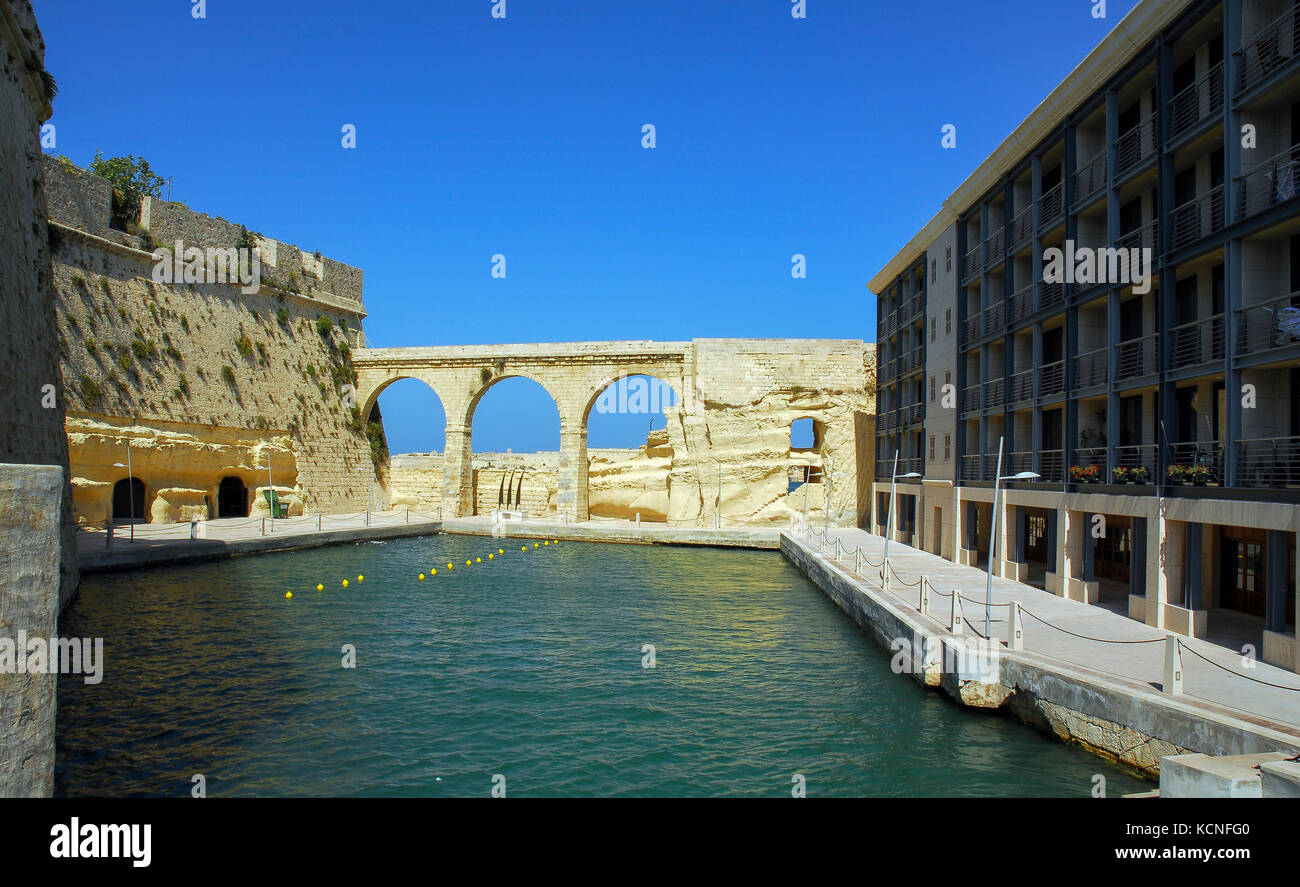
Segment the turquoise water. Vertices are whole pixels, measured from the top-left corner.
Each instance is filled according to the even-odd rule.
[[[888,657],[777,553],[572,543],[519,552],[520,540],[440,535],[88,577],[59,627],[66,637],[104,637],[105,676],[97,687],[66,677],[59,686],[56,793],[66,795],[185,795],[202,773],[210,796],[488,796],[499,773],[509,796],[788,796],[799,773],[810,796],[1088,796],[1099,772],[1111,797],[1148,786],[1114,767],[1000,716],[971,712],[891,671]],[[356,668],[341,668],[344,644],[356,646]],[[643,668],[644,644],[655,646],[655,668]]]

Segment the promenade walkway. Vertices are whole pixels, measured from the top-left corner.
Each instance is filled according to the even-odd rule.
[[[1172,634],[1102,608],[1066,599],[1020,582],[994,577],[992,590],[991,637],[1005,639],[1010,601],[1021,603],[1025,650],[1152,687],[1157,692],[1161,689],[1166,640]],[[1248,663],[1240,653],[1201,639],[1182,638],[1185,701],[1201,701],[1235,712],[1239,717],[1300,733],[1300,674],[1258,662]],[[891,541],[889,594],[916,613],[919,607],[921,577],[926,577],[931,589],[931,612],[938,627],[947,629],[953,591],[961,593],[963,612],[973,631],[984,633],[986,572]],[[817,529],[797,539],[854,574],[857,583],[879,594],[885,540],[860,529],[832,529],[824,539]]]

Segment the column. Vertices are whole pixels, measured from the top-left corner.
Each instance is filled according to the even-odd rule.
[[[1146,518],[1135,517],[1132,522],[1131,539],[1130,583],[1128,611],[1130,618],[1145,622],[1147,553],[1148,543]]]
[[[448,427],[446,433],[446,444],[444,453],[443,506],[445,518],[467,516],[474,514],[471,433],[469,427],[455,428]]]
[[[1193,611],[1202,610],[1203,584],[1202,576],[1203,532],[1201,523],[1186,523],[1185,528],[1184,555],[1185,565],[1184,604],[1187,609]]]
[[[559,512],[569,514],[572,521],[588,521],[588,467],[586,430],[571,431],[562,429],[557,501]]]

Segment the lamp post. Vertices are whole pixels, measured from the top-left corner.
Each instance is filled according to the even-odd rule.
[[[1031,471],[1024,471],[1005,477],[1001,476],[1001,471],[1004,441],[1005,437],[1000,437],[997,467],[995,474],[995,492],[992,511],[993,523],[990,534],[990,546],[986,584],[986,605],[984,634],[986,638],[990,637],[990,626],[992,571],[996,550],[998,532],[1001,522],[999,518],[999,505],[1000,483],[1004,480],[1029,480],[1038,479],[1040,475]]]
[[[259,465],[255,467],[260,470],[265,469],[268,473],[268,484],[270,492],[269,502],[270,518],[270,532],[274,533],[274,524],[277,498],[274,489],[270,456],[268,451],[266,465]]]
[[[899,476],[897,471],[900,452],[896,449],[893,469],[891,473],[891,495],[888,513],[884,549],[884,561],[882,565],[882,586],[887,584],[888,574],[888,550],[892,533],[893,519],[896,497],[896,483],[899,478],[911,478],[922,477],[918,472],[909,472]]]
[[[133,542],[134,538],[134,523],[135,519],[134,514],[134,480],[131,465],[129,439],[126,443],[127,463],[114,463],[114,467],[122,467],[127,469],[128,475],[127,479],[128,485],[130,508],[130,534],[129,541]]]

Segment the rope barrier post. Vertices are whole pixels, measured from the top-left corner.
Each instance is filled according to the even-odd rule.
[[[368,527],[370,526],[371,518],[371,514],[368,508],[365,513],[365,526]]]
[[[920,586],[920,594],[918,608],[920,615],[930,615],[931,609],[930,587],[928,579],[922,575]]]
[[[114,526],[110,518],[106,525],[105,547],[107,548],[111,547],[114,533]]]
[[[964,617],[960,601],[961,597],[955,588],[952,597],[952,604],[950,622],[950,630],[952,634],[957,635],[963,634],[965,623]]]
[[[1019,601],[1012,601],[1007,626],[1007,635],[1006,642],[1009,649],[1014,650],[1022,650],[1024,646],[1023,629],[1020,605]]]
[[[1176,636],[1171,635],[1166,638],[1163,677],[1163,693],[1170,695],[1183,695],[1183,667],[1180,641]]]
[[[261,517],[260,535],[266,535],[266,519]]]
[[[323,523],[322,522],[322,514],[318,514],[317,521],[318,527],[317,525],[318,532],[322,530]]]
[[[855,549],[855,573],[861,574],[861,551],[860,547]]]
[[[405,523],[410,524],[410,511],[409,506],[405,510]]]

